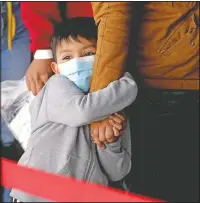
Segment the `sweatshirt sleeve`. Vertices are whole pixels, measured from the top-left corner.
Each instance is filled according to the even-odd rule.
[[[53,2],[21,2],[21,16],[24,23],[30,34],[31,42],[30,49],[34,54],[36,50],[40,49],[44,50],[45,49],[50,49],[50,40],[53,33],[53,25],[52,21],[58,22],[60,19],[59,12],[57,8],[56,2],[51,1]]]
[[[129,121],[125,130],[122,136],[120,136],[118,140],[114,143],[106,144],[106,148],[105,149],[101,149],[97,146],[97,151],[99,162],[103,170],[106,174],[109,180],[113,181],[117,181],[121,180],[130,172],[131,168],[131,141],[130,128]]]
[[[69,80],[65,77],[60,75],[53,75],[47,83],[45,96],[46,97],[45,102],[47,119],[50,121],[67,125],[71,127],[77,127],[89,124],[94,121],[101,120],[113,113],[120,111],[131,104],[135,100],[137,93],[137,86],[131,75],[126,72],[125,76],[120,79],[113,82],[103,89],[93,93],[89,93],[86,95]]]

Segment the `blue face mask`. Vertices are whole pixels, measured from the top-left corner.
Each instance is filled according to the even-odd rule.
[[[60,74],[66,77],[70,80],[75,83],[75,85],[85,93],[87,93],[88,92],[90,88],[90,84],[92,73],[93,66],[94,60],[94,56],[87,56],[85,57],[75,58],[67,62],[60,64],[58,64],[58,69],[59,67]]]

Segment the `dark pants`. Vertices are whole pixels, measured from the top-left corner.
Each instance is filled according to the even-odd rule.
[[[129,109],[132,135],[132,171],[129,178],[132,188],[132,192],[138,193],[165,200],[176,202],[186,201],[191,202],[197,202],[199,199],[199,92],[195,91],[166,91],[147,89],[142,89],[139,94],[136,103]]]

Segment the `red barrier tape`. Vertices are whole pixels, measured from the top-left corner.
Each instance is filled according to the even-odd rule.
[[[28,193],[34,195],[53,201],[62,202],[120,202],[165,202],[163,201],[146,197],[140,195],[136,195],[131,193],[126,193],[122,191],[94,184],[84,182],[76,180],[72,178],[68,178],[52,174],[18,165],[16,163],[6,159],[2,158],[1,160],[2,166],[2,185],[5,187],[18,189]]]

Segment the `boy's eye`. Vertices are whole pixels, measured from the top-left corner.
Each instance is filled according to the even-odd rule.
[[[69,60],[73,58],[70,56],[66,56],[61,59],[63,60]]]
[[[85,56],[90,56],[95,55],[95,52],[88,52],[83,55]]]

